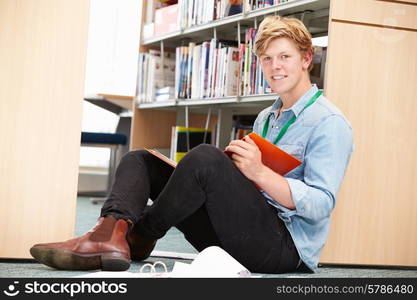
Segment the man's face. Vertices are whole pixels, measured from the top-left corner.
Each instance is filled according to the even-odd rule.
[[[263,55],[260,56],[260,62],[263,73],[272,90],[279,95],[291,94],[296,88],[301,81],[305,79],[302,75],[306,70],[308,75],[308,68],[310,60],[308,55],[303,56],[293,41],[284,37],[282,38],[276,38],[270,42]]]

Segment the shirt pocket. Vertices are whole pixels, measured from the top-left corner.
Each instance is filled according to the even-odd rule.
[[[281,144],[280,143],[279,148],[295,157],[303,163],[294,169],[286,174],[285,176],[297,178],[303,173],[304,167],[304,162],[303,164],[304,158],[304,146],[300,144]]]

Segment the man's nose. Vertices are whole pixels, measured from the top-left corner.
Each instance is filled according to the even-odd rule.
[[[275,69],[281,69],[282,67],[281,61],[280,61],[278,57],[273,57],[272,60],[272,68]]]

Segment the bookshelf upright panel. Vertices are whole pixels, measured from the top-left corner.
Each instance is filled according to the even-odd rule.
[[[74,236],[77,191],[77,183],[81,130],[82,104],[84,93],[84,80],[89,12],[89,1],[82,0],[64,1],[49,0],[31,1],[1,0],[0,5],[0,123],[2,142],[0,149],[0,229],[0,258],[30,258],[29,249],[34,243],[64,240]]]
[[[416,76],[417,64],[417,22],[415,18],[407,19],[409,15],[416,15],[417,6],[404,3],[396,3],[368,0],[339,0],[333,1],[329,41],[329,52],[327,68],[326,94],[346,115],[352,124],[355,144],[355,148],[347,174],[338,198],[330,231],[330,237],[322,255],[321,262],[350,264],[379,265],[417,266],[416,250],[417,246],[417,205],[415,189],[417,182],[416,132],[417,96]],[[397,22],[396,27],[389,28],[384,21]],[[357,14],[368,16],[362,19],[357,18]]]

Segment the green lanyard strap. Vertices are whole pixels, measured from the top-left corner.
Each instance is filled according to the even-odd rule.
[[[295,115],[283,126],[273,144],[277,144],[281,139],[287,131],[290,126],[294,123],[297,117]],[[324,91],[318,90],[313,96],[300,112],[300,114],[308,107],[314,103],[323,92]],[[270,116],[268,116],[263,128],[262,137],[265,138],[268,132],[270,120]]]

